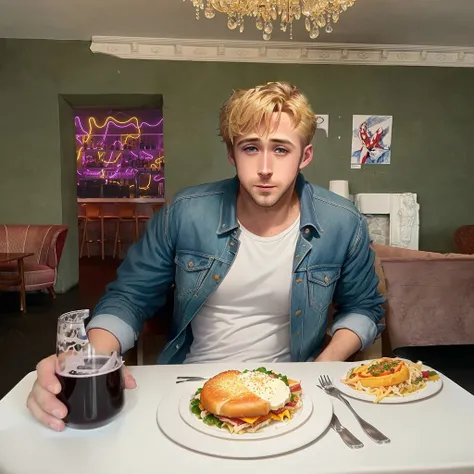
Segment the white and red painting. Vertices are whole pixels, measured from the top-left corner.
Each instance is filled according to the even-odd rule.
[[[392,136],[393,116],[365,115],[354,115],[353,118],[351,168],[358,168],[366,164],[390,164],[391,160],[392,143]]]

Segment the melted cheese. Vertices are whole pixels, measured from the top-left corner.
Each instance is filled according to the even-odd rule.
[[[239,374],[239,379],[247,388],[249,390],[261,398],[269,402],[270,406],[270,410],[277,410],[284,407],[290,399],[291,395],[289,387],[281,380],[277,378],[273,378],[266,374],[261,372],[248,372]]]
[[[251,418],[245,417],[247,418],[239,418],[243,421],[247,423],[252,424],[260,418],[261,417],[255,417]]]
[[[273,420],[278,421],[284,421],[284,419],[285,417],[289,419],[291,419],[290,411],[286,410],[285,411],[277,415],[277,414],[272,413],[271,416]]]
[[[290,410],[285,410],[285,411],[277,415],[277,414],[272,413],[267,417],[268,416],[258,417],[251,417],[239,418],[243,421],[247,423],[252,424],[256,423],[258,421],[264,421],[269,418],[276,421],[284,421],[284,417],[285,418],[291,419],[291,415],[289,411]]]

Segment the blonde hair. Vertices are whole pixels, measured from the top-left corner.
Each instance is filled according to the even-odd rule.
[[[246,90],[235,90],[230,97],[224,104],[221,110],[219,122],[220,135],[229,149],[233,146],[236,137],[258,131],[264,125],[265,135],[271,133],[272,122],[277,129],[282,112],[288,114],[292,124],[301,134],[303,147],[310,144],[316,130],[316,118],[306,98],[295,86],[285,82],[271,82]],[[277,120],[273,121],[275,111],[277,115]]]

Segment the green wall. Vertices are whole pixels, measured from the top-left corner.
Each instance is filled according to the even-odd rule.
[[[316,159],[304,175],[318,185],[327,186],[330,179],[349,179],[351,193],[417,191],[421,208],[420,247],[427,250],[448,251],[453,249],[452,236],[457,226],[474,223],[474,160],[470,155],[470,135],[474,126],[474,69],[437,68],[221,63],[125,60],[91,53],[87,42],[0,40],[0,223],[67,223],[73,227],[61,268],[60,291],[77,282],[77,240],[74,177],[75,156],[72,152],[71,109],[62,97],[89,95],[124,95],[124,103],[131,94],[163,95],[167,197],[183,186],[232,176],[233,170],[226,160],[225,149],[217,135],[218,110],[233,88],[248,87],[267,81],[286,80],[297,84],[310,99],[316,113],[330,113],[330,140],[316,138]],[[386,114],[394,116],[392,164],[388,166],[368,166],[361,170],[350,170],[350,155],[352,114]]]

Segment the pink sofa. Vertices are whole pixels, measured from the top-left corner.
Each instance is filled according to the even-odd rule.
[[[463,254],[469,254],[474,255],[474,225],[467,225],[459,228],[455,231],[454,238],[455,243],[458,251]]]
[[[68,231],[68,227],[60,225],[0,225],[0,253],[31,253],[35,254],[24,259],[25,286],[26,292],[37,290],[48,289],[52,296],[56,296],[53,289],[57,276],[57,271]],[[17,262],[0,264],[0,277],[9,278],[14,278],[17,273]],[[20,287],[10,287],[9,291],[20,291]]]
[[[386,246],[374,245],[377,257],[383,271],[387,297],[386,328],[382,338],[384,355],[390,355],[393,349],[406,346],[420,346],[466,344],[474,344],[474,255],[450,254],[416,251]]]

